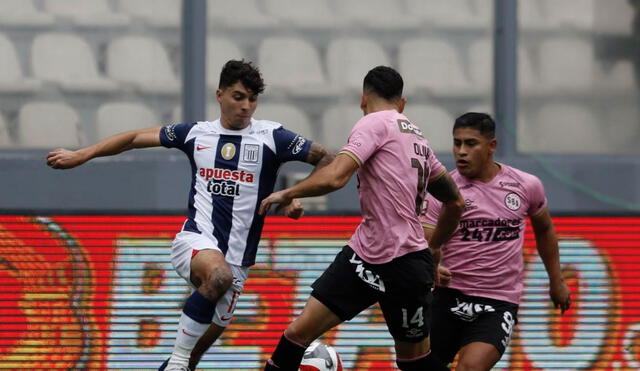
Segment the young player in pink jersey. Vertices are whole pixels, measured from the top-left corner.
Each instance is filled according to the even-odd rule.
[[[457,169],[451,172],[451,176],[458,186],[465,201],[465,208],[458,228],[451,239],[442,247],[438,286],[434,292],[432,327],[432,350],[442,361],[452,362],[457,352],[459,356],[456,371],[489,370],[498,362],[510,340],[517,317],[518,306],[523,289],[523,244],[526,216],[530,219],[534,230],[538,252],[547,270],[552,302],[564,312],[570,305],[570,292],[562,277],[557,240],[541,181],[533,175],[494,161],[493,156],[496,150],[495,123],[488,114],[470,112],[456,119],[453,130],[453,149]],[[422,218],[426,239],[434,238],[436,222],[441,214],[441,202],[429,196]]]
[[[274,193],[263,200],[260,212],[265,213],[274,202],[285,206],[294,198],[322,195],[343,187],[357,170],[360,200],[363,219],[348,244],[337,255],[334,261],[312,285],[313,290],[302,313],[286,330],[264,370],[297,371],[305,348],[314,340],[333,327],[353,317],[376,302],[380,304],[389,330],[395,341],[397,363],[401,370],[448,370],[430,351],[429,332],[429,317],[432,288],[439,247],[450,237],[457,225],[464,203],[455,185],[430,148],[420,129],[402,114],[405,103],[402,93],[402,77],[392,68],[380,66],[369,71],[364,80],[361,107],[365,115],[353,128],[347,144],[327,167],[314,172],[311,176],[293,187]],[[429,251],[419,219],[427,191],[443,203],[442,213],[429,245],[434,254]]]

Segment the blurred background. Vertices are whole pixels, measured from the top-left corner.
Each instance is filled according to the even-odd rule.
[[[214,99],[220,68],[229,59],[246,58],[261,67],[267,86],[254,117],[282,122],[284,126],[338,151],[354,124],[362,115],[359,106],[362,79],[368,70],[380,64],[396,67],[404,77],[408,117],[424,131],[436,153],[447,167],[453,170],[451,130],[455,117],[470,110],[488,112],[497,119],[499,145],[498,160],[537,175],[544,183],[558,234],[563,274],[573,293],[573,308],[561,317],[548,302],[545,269],[536,252],[534,238],[529,226],[524,236],[525,292],[519,314],[518,330],[496,370],[640,370],[640,111],[640,0],[0,0],[0,335],[0,369],[156,369],[172,350],[180,310],[189,290],[168,261],[168,249],[187,209],[190,163],[181,151],[161,149],[134,150],[113,157],[96,159],[74,170],[50,170],[45,163],[46,153],[55,147],[80,148],[122,131],[172,123],[217,119],[219,108]],[[198,369],[259,370],[286,325],[302,308],[315,278],[319,276],[361,220],[354,179],[343,189],[330,195],[304,200],[308,215],[298,221],[268,216],[258,257],[238,304],[234,322],[203,359]],[[377,305],[322,337],[340,353],[346,370],[394,370],[393,345]],[[304,164],[285,164],[277,187],[290,185],[305,177],[311,168]]]
[[[221,65],[230,58],[247,58],[261,67],[267,86],[254,117],[274,120],[337,151],[344,143],[352,126],[362,114],[358,107],[362,78],[370,68],[382,64],[398,68],[405,80],[408,117],[424,130],[437,154],[451,170],[451,127],[455,117],[469,110],[488,112],[498,119],[500,148],[498,160],[533,173],[543,179],[553,213],[626,213],[640,210],[640,114],[638,98],[640,24],[637,1],[629,0],[348,0],[192,0],[184,10],[180,0],[0,0],[0,208],[21,211],[70,210],[157,211],[182,212],[186,209],[190,170],[185,156],[177,150],[136,150],[116,157],[101,159],[74,170],[62,172],[47,169],[43,156],[55,147],[78,148],[121,131],[171,123],[218,119],[218,106],[214,99]],[[359,209],[354,182],[340,192],[306,202],[310,211],[357,214]],[[281,172],[280,187],[298,181],[309,172],[308,166],[287,164]]]

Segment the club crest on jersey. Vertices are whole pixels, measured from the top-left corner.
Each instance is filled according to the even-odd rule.
[[[407,120],[397,120],[400,132],[405,133],[414,134],[423,137],[423,134],[420,128],[419,128]]]
[[[225,160],[230,160],[235,157],[236,151],[236,145],[233,143],[227,143],[222,146],[220,153]]]
[[[505,202],[505,206],[511,210],[515,211],[521,208],[521,199],[519,195],[515,193],[510,193],[506,195],[504,202]]]
[[[243,157],[243,162],[257,163],[259,160],[259,152],[260,146],[255,144],[245,144],[244,146]]]

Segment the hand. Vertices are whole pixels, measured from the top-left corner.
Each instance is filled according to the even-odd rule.
[[[260,205],[259,212],[260,215],[266,215],[270,208],[272,204],[279,204],[283,207],[287,207],[292,201],[292,198],[288,196],[286,190],[275,192],[270,195],[264,199],[262,201]]]
[[[436,286],[448,286],[451,280],[452,276],[452,275],[449,269],[443,266],[439,265],[438,264],[437,270],[438,272],[437,277]]]
[[[82,164],[88,160],[80,151],[72,151],[60,148],[58,148],[50,152],[47,156],[47,165],[55,169],[67,169],[75,167]]]
[[[561,314],[565,314],[563,313],[570,308],[571,302],[570,291],[564,280],[562,280],[556,283],[551,283],[549,293],[552,300],[555,308],[561,308]]]
[[[284,207],[284,215],[292,219],[298,219],[304,215],[304,209],[301,203],[298,199],[292,199],[291,203],[288,205]],[[282,209],[282,206],[278,207]]]

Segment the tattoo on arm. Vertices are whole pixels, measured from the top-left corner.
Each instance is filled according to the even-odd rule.
[[[453,180],[448,173],[444,174],[444,175],[429,183],[427,187],[428,192],[441,202],[453,201],[461,197],[458,188]]]
[[[321,168],[327,165],[332,162],[335,157],[335,154],[329,151],[324,147],[320,144],[316,142],[312,142],[306,161],[306,162],[310,164],[315,165],[315,169]]]

